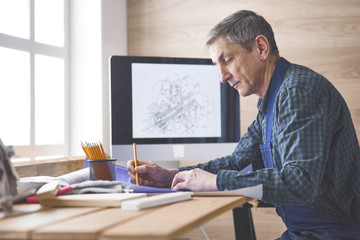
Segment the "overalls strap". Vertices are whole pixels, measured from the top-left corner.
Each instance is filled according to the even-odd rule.
[[[259,145],[262,155],[265,167],[266,168],[273,168],[274,166],[271,149],[272,148],[271,143],[271,138],[273,119],[273,109],[276,97],[280,88],[280,87],[288,68],[289,68],[290,64],[288,61],[283,58],[280,58],[277,64],[274,72],[270,82],[270,89],[267,108],[265,122],[265,131],[263,131],[263,144]]]

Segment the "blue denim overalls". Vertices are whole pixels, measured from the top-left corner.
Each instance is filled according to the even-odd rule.
[[[287,231],[281,236],[280,240],[297,239],[295,240],[314,239],[360,239],[360,227],[358,223],[354,223],[341,218],[324,214],[303,205],[276,205],[276,212],[281,217],[287,228]],[[260,147],[265,168],[274,168],[274,164],[272,156],[271,145],[271,136],[273,120],[273,108],[276,97],[286,72],[290,65],[288,61],[283,58],[280,58],[272,77],[270,85],[270,92],[267,109],[267,113],[265,121],[265,131],[263,131],[263,139],[265,143],[261,144]]]

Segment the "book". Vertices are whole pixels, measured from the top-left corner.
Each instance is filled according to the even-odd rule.
[[[146,194],[142,193],[107,193],[105,194],[84,194],[64,195],[58,196],[53,198],[45,199],[40,202],[42,206],[51,207],[121,207],[121,202],[125,200],[146,197]]]

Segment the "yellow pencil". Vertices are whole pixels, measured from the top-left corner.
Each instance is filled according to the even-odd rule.
[[[136,143],[133,143],[133,147],[134,157],[135,167],[139,166],[138,165],[137,158],[136,146]],[[137,171],[136,173],[136,185],[140,184],[139,183],[139,177]]]

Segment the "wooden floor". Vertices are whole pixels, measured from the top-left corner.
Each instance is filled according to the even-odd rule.
[[[285,231],[285,227],[280,218],[276,213],[274,208],[259,208],[256,210],[252,209],[253,218],[255,227],[256,237],[257,240],[269,240],[278,238]],[[228,212],[204,224],[203,227],[209,239],[214,240],[228,240],[235,239],[233,220],[232,212]],[[206,239],[206,237],[200,228],[198,227],[177,239],[178,240],[201,240]]]

